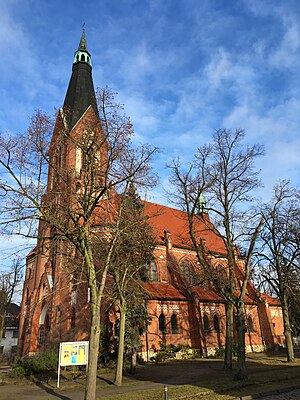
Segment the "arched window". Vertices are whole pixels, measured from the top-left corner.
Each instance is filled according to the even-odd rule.
[[[45,325],[46,317],[46,316],[48,312],[48,306],[46,303],[42,309],[39,320],[39,324],[41,325]]]
[[[205,331],[209,331],[210,329],[209,319],[207,315],[204,315],[203,318],[203,328]]]
[[[44,337],[45,331],[43,326],[42,325],[39,329],[38,334],[38,345],[41,346],[43,345],[44,341]]]
[[[61,310],[59,305],[56,306],[56,311],[57,323],[60,324],[61,320]]]
[[[158,280],[158,276],[156,263],[155,262],[153,258],[146,263],[146,269],[147,279],[148,281],[152,281],[157,282]]]
[[[80,177],[80,173],[82,168],[83,157],[82,150],[80,147],[76,147],[76,152],[75,167],[76,177],[78,178]]]
[[[227,272],[227,268],[221,264],[220,264],[215,267],[215,271],[217,276],[217,278],[224,286],[228,285],[228,279]]]
[[[214,329],[217,333],[218,332],[220,331],[219,320],[218,316],[216,315],[214,315],[213,323],[214,325]]]
[[[74,329],[76,324],[76,314],[75,307],[72,307],[71,320],[71,329]]]
[[[166,332],[166,327],[165,316],[164,314],[160,314],[159,319],[159,329],[162,334],[165,334]]]
[[[250,332],[254,332],[253,320],[252,320],[251,316],[248,316],[247,319],[247,323],[248,331]]]
[[[177,315],[175,314],[174,313],[171,317],[171,328],[172,334],[177,334],[178,332],[178,326]]]
[[[85,57],[83,53],[81,56],[81,61],[85,62]]]
[[[190,286],[194,285],[196,281],[195,277],[195,273],[194,268],[192,264],[189,260],[183,260],[180,264],[180,268],[183,274],[188,285],[190,285]]]
[[[32,274],[32,265],[29,265],[28,268],[27,279],[30,279]]]
[[[43,289],[42,293],[43,297],[45,297],[47,293],[46,286],[46,285],[47,284],[43,283]]]

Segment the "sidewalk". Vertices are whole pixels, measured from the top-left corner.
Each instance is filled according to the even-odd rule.
[[[35,384],[3,385],[0,386],[0,400],[10,400],[14,399],[29,400],[52,400],[56,399],[67,400],[84,400],[84,388],[75,390],[68,390],[58,389],[50,385],[42,383],[37,383]],[[161,388],[163,393],[163,385],[158,383],[147,383],[145,384],[141,384],[118,387],[113,386],[101,389],[97,391],[97,395],[100,398],[112,394],[126,393],[151,389]]]

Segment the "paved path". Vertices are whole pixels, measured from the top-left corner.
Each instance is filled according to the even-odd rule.
[[[300,398],[300,389],[297,389],[290,392],[287,392],[279,394],[273,394],[266,397],[261,397],[258,399],[263,400],[299,400]]]
[[[84,400],[84,390],[60,390],[50,386],[39,383],[38,384],[18,385],[6,385],[0,386],[0,400],[11,400],[15,399],[26,400],[80,400]],[[97,396],[100,398],[108,395],[152,389],[161,388],[162,394],[163,396],[163,385],[156,383],[147,383],[134,386],[125,386],[118,388],[114,386],[97,391]]]

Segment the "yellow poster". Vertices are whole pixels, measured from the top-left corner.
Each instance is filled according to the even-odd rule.
[[[88,346],[89,342],[63,342],[61,343],[60,344],[60,355],[59,357],[61,366],[80,365],[85,365],[87,364],[88,356]]]

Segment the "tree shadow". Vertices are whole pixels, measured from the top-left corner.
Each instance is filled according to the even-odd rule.
[[[102,377],[98,375],[97,374],[97,379],[102,381],[108,384],[109,385],[110,385],[114,386],[114,382],[113,381]]]
[[[291,366],[279,364],[273,364],[265,359],[265,362],[260,364],[251,360],[247,362],[247,367],[248,379],[243,381],[238,381],[233,378],[237,370],[224,370],[222,360],[177,360],[159,364],[147,365],[137,369],[137,374],[130,379],[140,381],[158,383],[169,386],[176,385],[189,385],[207,389],[217,394],[229,395],[235,397],[243,395],[255,394],[265,390],[271,390],[273,384],[282,381],[282,387],[289,385],[289,374],[293,373],[293,376],[299,375],[300,369],[300,365]],[[290,381],[291,385],[295,383],[292,378]]]
[[[35,385],[49,394],[62,400],[72,400],[72,398],[61,394],[56,392],[55,390],[48,387],[44,384],[40,382],[35,382]]]

